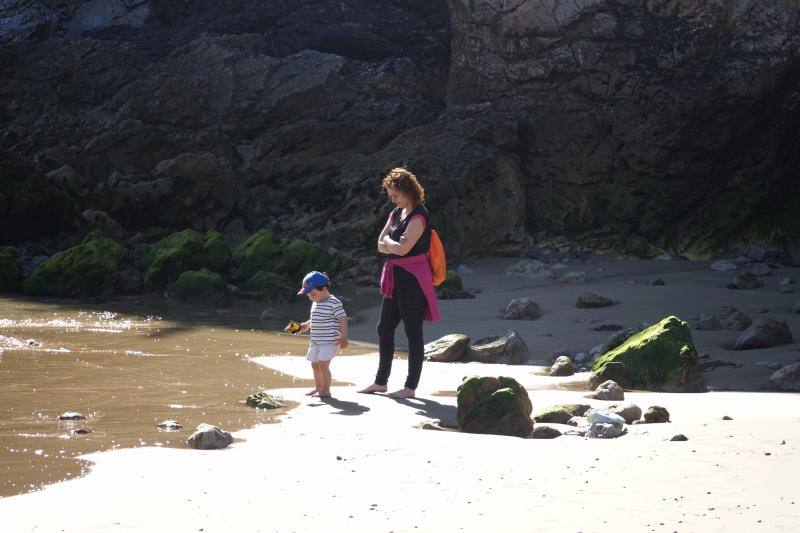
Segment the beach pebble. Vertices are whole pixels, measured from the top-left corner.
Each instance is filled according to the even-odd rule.
[[[233,438],[231,434],[215,426],[205,423],[201,423],[196,429],[194,433],[188,438],[186,442],[189,447],[202,450],[219,449],[224,448],[233,443]]]
[[[770,378],[770,383],[772,387],[778,390],[789,391],[800,391],[800,361],[783,367],[772,374]]]
[[[727,415],[726,415],[722,417],[722,420],[726,421],[730,421],[734,419],[733,418]]]
[[[426,420],[428,421],[423,421],[419,423],[416,427],[420,429],[429,430],[442,431],[445,429],[441,425],[439,420]]]
[[[644,414],[644,419],[646,423],[665,423],[670,421],[670,417],[669,413],[667,409],[661,406],[650,406]]]
[[[574,367],[572,361],[570,357],[564,356],[559,356],[556,360],[552,366],[549,373],[550,376],[570,376],[574,374]]]
[[[772,362],[767,365],[767,368],[773,370],[778,370],[785,366],[778,362]]]
[[[536,439],[551,439],[559,437],[563,434],[557,429],[550,426],[542,425],[535,425],[533,430],[531,434],[531,438]]]
[[[86,418],[85,415],[78,412],[68,411],[61,414],[57,417],[57,420],[67,421],[72,420],[82,420]]]
[[[624,391],[614,380],[607,380],[599,385],[596,389],[594,393],[589,396],[595,399],[610,401],[619,401],[624,400]]]
[[[71,434],[76,435],[82,435],[90,433],[91,431],[90,429],[82,428],[75,428],[70,431]]]
[[[688,439],[685,435],[681,434],[676,434],[678,435],[674,435],[670,440],[671,441],[688,441]]]
[[[664,280],[660,278],[658,278],[649,283],[651,284],[649,285],[656,286],[665,286],[666,284]]]
[[[465,265],[461,264],[456,268],[456,272],[460,275],[466,275],[475,274],[475,270]]]
[[[156,425],[160,428],[170,430],[177,430],[183,428],[182,424],[175,420],[164,420]]]
[[[711,264],[709,268],[714,271],[718,271],[722,272],[727,271],[733,271],[737,270],[737,265],[733,261],[725,260],[717,260]]]
[[[510,320],[536,320],[542,316],[542,312],[538,303],[530,297],[521,297],[523,298],[512,299],[507,305],[505,309],[500,311],[499,318]]]
[[[582,271],[578,271],[565,274],[559,278],[559,281],[567,283],[578,284],[585,284],[588,282],[588,278],[586,272]]]
[[[743,350],[763,348],[786,344],[793,342],[793,338],[790,330],[785,322],[769,319],[757,319],[751,326],[741,333],[735,343],[734,350]]]
[[[602,423],[616,425],[625,425],[625,419],[621,416],[612,412],[607,409],[590,409],[584,414],[590,424],[598,423]]]
[[[576,354],[574,360],[575,362],[580,364],[583,363],[587,362],[591,360],[591,358],[588,353],[583,352],[579,352],[581,353]]]
[[[620,325],[616,324],[601,324],[593,328],[594,331],[620,331],[624,329],[624,327]]]
[[[752,323],[752,319],[746,314],[733,306],[718,306],[715,313],[715,317],[724,330],[742,331],[748,328]]]
[[[754,274],[748,271],[739,272],[726,287],[730,289],[741,290],[751,290],[764,286],[763,282]]]
[[[620,416],[624,419],[626,424],[633,424],[633,422],[640,419],[642,415],[642,409],[637,405],[630,403],[626,404],[609,406],[608,410],[611,412]]]
[[[615,304],[614,300],[605,296],[594,293],[588,292],[579,295],[576,301],[576,307],[586,309],[607,307]]]
[[[429,343],[424,346],[424,354],[426,359],[435,362],[450,362],[462,360],[466,354],[470,339],[465,334],[450,334]]]
[[[597,422],[598,423],[592,423],[586,435],[590,438],[610,439],[619,437],[627,432],[626,428],[622,425]]]
[[[516,263],[508,268],[505,273],[506,276],[518,276],[532,278],[536,279],[541,278],[548,278],[553,275],[553,271],[546,263],[531,259],[526,259]]]
[[[794,278],[784,278],[779,284],[779,285],[784,286],[795,285],[796,282]]]

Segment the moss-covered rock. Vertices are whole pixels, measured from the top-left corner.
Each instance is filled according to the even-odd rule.
[[[16,247],[5,246],[0,248],[0,292],[14,292],[19,290],[22,273],[21,263]]]
[[[118,269],[125,252],[124,246],[116,241],[105,237],[99,231],[93,231],[86,236],[80,245],[56,254],[40,265],[23,281],[22,288],[26,294],[48,296],[87,297],[110,293],[113,289]]]
[[[274,272],[264,271],[258,271],[240,286],[239,296],[252,299],[275,301],[288,300],[293,293],[288,280],[283,276]]]
[[[261,391],[258,393],[248,396],[245,403],[251,407],[263,409],[273,409],[280,408],[285,406],[281,398],[269,394],[265,391]]]
[[[310,271],[315,270],[322,272],[331,271],[334,265],[334,258],[327,252],[321,248],[305,240],[299,239],[287,244],[282,251],[281,267],[280,271],[292,282],[300,281],[305,274]]]
[[[583,416],[590,407],[588,404],[563,404],[549,407],[534,416],[535,423],[551,423],[566,424],[571,418]]]
[[[463,290],[463,284],[460,276],[456,271],[447,270],[445,280],[437,287],[441,291],[459,291]]]
[[[220,271],[224,269],[231,257],[230,251],[218,232],[211,230],[203,234],[191,229],[187,229],[164,238],[153,247],[150,261],[145,272],[146,283],[153,287],[162,287],[177,277],[183,271],[204,268],[213,271]],[[139,252],[141,258],[143,253]]]
[[[179,300],[197,303],[211,303],[216,304],[223,303],[228,297],[227,285],[224,279],[217,273],[205,269],[182,272],[172,287],[172,292]]]
[[[532,405],[527,392],[515,379],[507,377],[481,377],[476,376],[466,378],[458,388],[457,404],[458,408],[457,413],[459,426],[462,431],[472,433],[494,434],[527,437],[533,431],[533,422],[531,418]]]
[[[688,325],[676,317],[671,316],[631,337],[618,347],[602,355],[594,362],[592,370],[596,374],[602,374],[609,363],[616,362],[624,364],[628,387],[641,389],[680,392],[699,391],[704,389],[703,381],[698,369],[698,355],[693,343]]]
[[[233,251],[233,260],[235,272],[234,277],[237,281],[247,280],[260,271],[274,271],[281,251],[280,243],[269,229],[262,229],[252,235]]]

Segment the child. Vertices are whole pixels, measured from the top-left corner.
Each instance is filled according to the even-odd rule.
[[[331,376],[330,367],[330,362],[336,354],[337,347],[344,349],[348,346],[348,327],[347,318],[341,302],[329,292],[330,280],[326,274],[314,270],[304,277],[299,294],[307,295],[312,302],[309,321],[301,323],[302,331],[311,331],[307,358],[311,363],[314,374],[315,389],[306,394],[310,396],[330,397]]]

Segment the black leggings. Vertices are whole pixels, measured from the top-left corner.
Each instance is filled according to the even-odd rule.
[[[408,340],[408,372],[405,387],[409,389],[416,390],[420,379],[424,356],[423,325],[423,318],[427,309],[427,301],[423,292],[415,278],[408,279],[401,275],[394,277],[393,298],[384,298],[382,303],[380,319],[377,326],[377,331],[379,339],[379,366],[375,381],[379,385],[386,385],[390,374],[395,347],[394,334],[397,327],[402,319]]]

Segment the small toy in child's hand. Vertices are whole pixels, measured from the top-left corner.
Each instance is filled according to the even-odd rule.
[[[293,335],[301,332],[302,330],[302,326],[301,324],[297,322],[292,320],[288,324],[284,329],[284,331]]]

